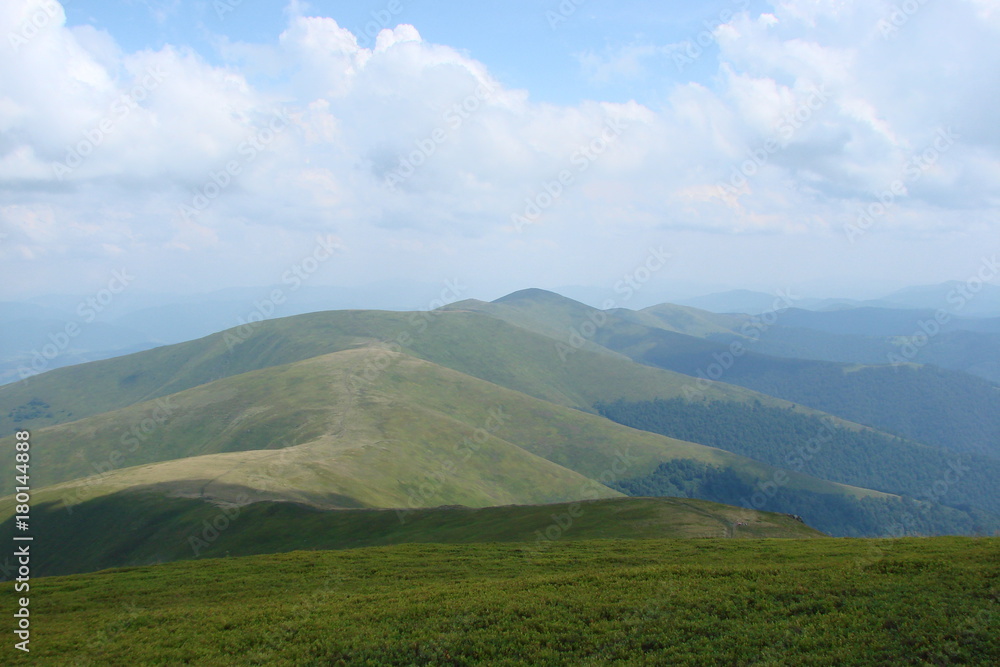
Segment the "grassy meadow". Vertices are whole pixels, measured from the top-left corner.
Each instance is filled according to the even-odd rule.
[[[34,580],[32,584],[32,653],[24,656],[6,647],[7,664],[70,665],[615,665],[990,665],[1000,656],[997,622],[1000,603],[1000,539],[947,537],[888,540],[822,539],[792,540],[597,540],[554,543],[527,559],[519,544],[413,544],[339,551],[321,551],[195,561]]]

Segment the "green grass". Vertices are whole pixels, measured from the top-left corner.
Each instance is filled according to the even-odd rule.
[[[154,493],[129,492],[107,496],[73,506],[71,513],[61,506],[41,505],[32,510],[34,533],[32,570],[36,575],[71,574],[129,565],[143,565],[197,558],[253,555],[307,549],[340,549],[408,543],[522,542],[528,556],[547,550],[553,540],[672,538],[690,537],[781,538],[821,537],[819,532],[786,515],[753,511],[700,500],[673,498],[620,498],[577,503],[479,508],[435,508],[411,510],[348,510],[322,511],[301,504],[261,502],[230,509],[195,499],[171,498]],[[0,526],[0,535],[8,540],[14,532],[11,520]]]
[[[996,633],[1000,580],[1000,543],[997,539],[931,538],[892,540],[671,540],[558,542],[534,561],[526,561],[513,544],[409,545],[333,552],[306,552],[183,563],[32,581],[32,653],[26,656],[4,646],[6,664],[75,665],[429,665],[992,665],[1000,653],[1000,633]]]

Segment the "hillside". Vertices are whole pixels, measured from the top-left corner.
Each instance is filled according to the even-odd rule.
[[[889,337],[911,335],[918,331],[920,322],[931,322],[948,302],[941,300],[936,307],[911,309],[861,307],[822,312],[791,308],[781,313],[781,326],[814,330],[837,334]],[[938,324],[942,332],[963,331],[974,331],[988,333],[1000,333],[1000,318],[965,318],[945,311],[946,321]]]
[[[526,290],[489,304],[479,304],[479,311],[509,322],[529,322],[536,331],[563,331],[561,340],[570,341],[574,332],[591,332],[586,341],[644,364],[700,378],[688,381],[684,397],[712,399],[711,391],[723,385],[708,383],[709,378],[741,386],[919,442],[959,452],[1000,457],[1000,389],[979,378],[939,368],[889,365],[884,357],[878,366],[865,366],[761,355],[753,339],[772,330],[737,317],[723,316],[665,305],[637,312],[622,310],[603,312],[541,290]],[[871,308],[821,314],[794,308],[780,314],[778,329],[804,321],[827,321],[840,323],[820,330],[817,339],[836,335],[832,330],[914,331],[913,312]],[[740,342],[739,355],[731,353],[733,341]],[[984,357],[978,362],[986,370],[990,358]],[[722,343],[702,336],[725,339]],[[730,325],[729,334],[718,333]]]
[[[394,354],[383,374],[355,390],[351,381],[377,353],[370,350],[352,350],[231,377],[161,399],[67,424],[36,430],[34,437],[47,445],[35,455],[36,485],[45,486],[95,474],[94,465],[120,468],[71,486],[65,493],[77,498],[138,485],[166,485],[175,493],[233,500],[242,493],[254,498],[286,499],[338,507],[399,507],[457,503],[473,505],[551,502],[574,499],[589,480],[495,435],[506,419],[525,418],[533,399],[419,360]],[[166,414],[142,444],[125,448],[120,438],[158,410]],[[463,405],[432,406],[433,385],[441,387],[444,402],[465,396]],[[594,493],[616,496],[596,483]],[[434,492],[420,492],[422,484]]]
[[[589,322],[599,329],[635,324],[698,336],[706,336],[712,334],[732,333],[732,328],[742,321],[742,317],[716,314],[684,306],[663,304],[638,311],[621,308],[603,311],[552,292],[538,289],[525,289],[490,302],[485,302],[471,299],[451,304],[442,310],[479,312],[572,345],[574,331],[584,343],[583,349],[608,353],[607,348],[594,342],[594,337],[584,325]]]
[[[557,340],[477,312],[400,313],[375,311],[332,311],[266,321],[246,332],[236,328],[197,340],[94,363],[58,369],[0,389],[0,436],[12,433],[15,427],[34,428],[67,422],[147,401],[238,374],[291,363],[339,351],[365,347],[388,352],[403,352],[538,398],[587,410],[597,401],[656,396],[665,397],[679,395],[691,380],[679,374],[647,368],[605,350],[601,353],[579,350],[566,353]],[[739,388],[719,385],[708,390],[708,395],[722,399],[748,400],[754,396]],[[358,375],[360,383],[379,374],[380,357]]]
[[[324,508],[415,508],[457,504],[473,507],[548,503],[631,494],[684,495],[748,506],[766,488],[768,500],[753,507],[798,514],[830,534],[885,534],[913,513],[912,501],[935,476],[917,444],[893,447],[878,455],[872,442],[891,442],[886,435],[868,431],[866,449],[854,449],[853,469],[792,467],[785,455],[814,436],[799,429],[784,430],[770,453],[746,448],[738,432],[704,447],[699,431],[687,431],[682,439],[626,428],[593,414],[600,405],[684,398],[695,410],[701,401],[791,411],[857,438],[864,427],[733,385],[709,382],[632,361],[620,351],[644,361],[667,352],[686,363],[715,353],[718,343],[642,323],[656,314],[620,310],[603,313],[545,291],[529,290],[489,304],[467,302],[452,310],[424,314],[353,311],[312,314],[265,322],[249,331],[231,330],[207,338],[126,357],[53,372],[0,391],[0,403],[15,404],[7,416],[33,428],[33,437],[46,444],[34,451],[35,500],[69,505],[131,489],[152,489],[161,494],[226,502],[292,501]],[[979,519],[976,508],[994,512],[996,501],[967,484],[952,509],[928,508],[932,518],[918,523],[920,533],[990,532],[991,519]],[[695,328],[711,321],[690,310],[659,308],[654,311]],[[879,455],[899,479],[867,477],[863,459]],[[552,337],[562,328],[581,330],[602,353]],[[92,392],[67,392],[70,378],[91,380]],[[3,517],[13,508],[10,498],[0,501]],[[12,489],[4,478],[0,491]]]
[[[326,507],[422,507],[450,504],[475,506],[556,502],[619,495],[607,487],[607,482],[649,473],[666,460],[688,459],[733,470],[751,485],[775,477],[776,468],[721,450],[628,428],[594,415],[546,402],[406,355],[364,349],[346,351],[227,378],[162,399],[70,423],[36,430],[32,438],[46,445],[34,454],[36,501],[71,503],[135,487],[155,487],[161,492],[235,502],[240,498],[290,500]],[[880,497],[884,494],[790,473],[789,487],[808,492]],[[121,437],[166,401],[171,411],[148,437],[145,446],[122,448]],[[383,371],[366,384],[352,382],[374,357],[385,359],[389,355]],[[0,503],[0,516],[12,507],[9,497]],[[115,470],[94,475],[100,464]]]
[[[958,452],[1000,457],[1000,388],[983,379],[947,369],[913,364],[867,366],[771,356],[745,350],[737,356],[732,355],[730,345],[666,331],[653,331],[641,336],[609,332],[601,343],[642,363],[700,378],[704,386],[709,377],[783,399],[912,440]]]
[[[637,403],[618,402],[598,405],[600,413],[618,423],[680,439],[696,438],[703,444],[722,448],[772,465],[789,467],[820,478],[917,498],[935,498],[954,506],[979,508],[1000,518],[1000,487],[994,482],[1000,475],[1000,460],[980,455],[967,455],[959,458],[949,451],[887,436],[876,431],[839,428],[811,415],[759,405],[713,402],[692,403],[674,399]],[[943,490],[934,485],[946,475],[950,481]],[[790,443],[808,443],[797,448],[790,448]]]
[[[35,532],[33,570],[36,576],[89,572],[114,567],[145,565],[198,558],[211,558],[311,550],[347,549],[409,543],[518,543],[525,558],[532,558],[550,548],[553,538],[563,541],[598,539],[628,540],[678,538],[810,538],[824,535],[787,515],[745,509],[699,500],[668,498],[621,498],[546,505],[513,505],[479,508],[447,507],[406,510],[319,510],[311,506],[285,502],[260,502],[242,506],[221,506],[196,499],[170,498],[148,491],[128,491],[82,503],[69,512],[57,506],[40,506],[34,513]],[[9,520],[0,526],[0,535],[10,535],[13,526]],[[94,534],[105,536],[99,540],[91,539]]]
[[[1000,334],[961,330],[943,332],[924,342],[918,325],[894,336],[878,336],[831,333],[814,329],[783,326],[779,324],[762,332],[752,347],[753,352],[775,356],[854,364],[876,365],[888,363],[892,360],[903,359],[970,374],[1000,385]],[[742,338],[733,334],[717,333],[707,337],[726,346]],[[923,345],[919,347],[913,344],[914,339]]]

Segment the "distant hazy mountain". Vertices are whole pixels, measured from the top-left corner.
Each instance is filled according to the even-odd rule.
[[[676,303],[716,313],[741,313],[755,315],[778,310],[782,310],[791,307],[808,308],[821,302],[816,299],[800,298],[796,295],[791,295],[787,298],[782,295],[746,290],[732,290],[698,297],[678,300]]]
[[[963,283],[959,281],[952,281],[941,284],[906,288],[883,297],[880,301],[896,307],[919,309],[941,309],[960,315],[970,317],[1000,317],[1000,286],[982,282]]]
[[[1000,333],[1000,318],[976,318],[960,317],[927,309],[878,308],[865,306],[849,309],[820,312],[798,308],[792,308],[782,313],[776,322],[776,326],[806,329],[836,334],[882,337],[897,336],[910,336],[926,328],[925,333],[960,331],[974,331],[988,333]]]
[[[796,299],[793,304],[795,308],[819,311],[840,311],[858,308],[869,308],[944,311],[966,318],[1000,317],[1000,286],[987,283],[951,281],[936,285],[909,287],[875,299],[825,298],[806,298]],[[735,313],[760,314],[775,309],[775,294],[746,290],[730,290],[697,297],[675,300],[679,304],[686,305],[717,313]]]
[[[753,343],[752,349],[762,354],[799,359],[839,362],[849,364],[879,365],[901,358],[917,363],[930,364],[980,377],[1000,386],[1000,334],[958,330],[943,332],[931,338],[920,338],[921,330],[916,328],[905,335],[893,336],[873,336],[831,333],[815,329],[788,327],[777,325],[760,333],[759,339]],[[728,343],[742,338],[734,333],[708,334],[712,340]],[[923,344],[918,348],[912,340]],[[903,357],[904,352],[912,356]]]
[[[70,365],[109,358],[153,348],[158,344],[141,332],[127,326],[90,320],[77,313],[31,303],[1,303],[0,308],[0,384],[16,381],[30,375]]]
[[[417,283],[403,286],[380,283],[358,288],[315,286],[293,283],[251,288],[230,288],[202,294],[173,294],[137,292],[126,289],[98,309],[87,304],[94,296],[74,295],[53,295],[38,297],[25,302],[0,302],[0,384],[16,381],[29,372],[49,370],[90,361],[110,358],[163,345],[188,341],[250,322],[329,310],[372,308],[392,310],[427,310],[463,296],[449,287]]]

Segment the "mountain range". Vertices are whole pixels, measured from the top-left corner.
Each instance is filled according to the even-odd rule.
[[[191,340],[49,371],[0,387],[0,436],[12,450],[15,430],[31,430],[31,478],[38,521],[66,541],[38,564],[47,573],[74,571],[64,553],[87,553],[83,568],[156,562],[232,550],[247,553],[405,541],[536,540],[578,535],[764,535],[736,527],[773,525],[772,535],[802,536],[796,525],[833,535],[990,534],[1000,529],[1000,391],[985,359],[964,369],[922,363],[929,341],[911,359],[872,361],[880,344],[902,355],[910,312],[864,307],[819,313],[789,308],[766,315],[720,314],[668,303],[640,310],[600,309],[534,288],[488,302],[467,299],[430,311],[326,310],[250,323]],[[1000,336],[989,318],[951,320],[929,342],[952,336]],[[14,496],[0,498],[2,534],[14,531]],[[281,536],[303,529],[295,539],[261,538],[261,526],[282,523]],[[109,528],[109,519],[133,532],[106,541],[91,537]],[[828,341],[839,341],[838,360],[808,356]],[[0,480],[0,494],[14,493],[13,473]]]
[[[0,385],[60,367],[109,358],[197,338],[257,320],[332,310],[366,308],[406,310],[417,304],[427,310],[465,296],[463,286],[377,283],[363,288],[329,287],[295,284],[253,288],[230,288],[204,294],[148,294],[126,289],[93,306],[86,295],[50,295],[19,302],[0,302]],[[789,316],[766,333],[780,356],[790,344],[794,354],[807,353],[812,358],[824,358],[823,354],[840,354],[832,361],[841,361],[845,347],[855,354],[867,354],[865,363],[877,363],[891,350],[879,339],[915,335],[917,322],[942,309],[961,322],[951,323],[946,334],[923,351],[928,363],[968,369],[975,364],[971,356],[996,351],[996,321],[985,324],[975,320],[1000,317],[1000,287],[989,284],[971,285],[952,282],[901,290],[874,300],[801,298],[789,293],[784,300],[772,294],[742,290],[715,293],[691,299],[678,299],[672,302],[702,311],[755,315],[771,312],[778,306],[833,314],[830,320],[800,323]],[[603,303],[608,295],[601,290],[566,288],[590,306]],[[814,332],[854,335],[862,338],[824,340]],[[896,319],[896,327],[868,327],[885,316]],[[1000,372],[988,362],[982,370],[995,380]],[[842,324],[837,312],[853,311]]]

